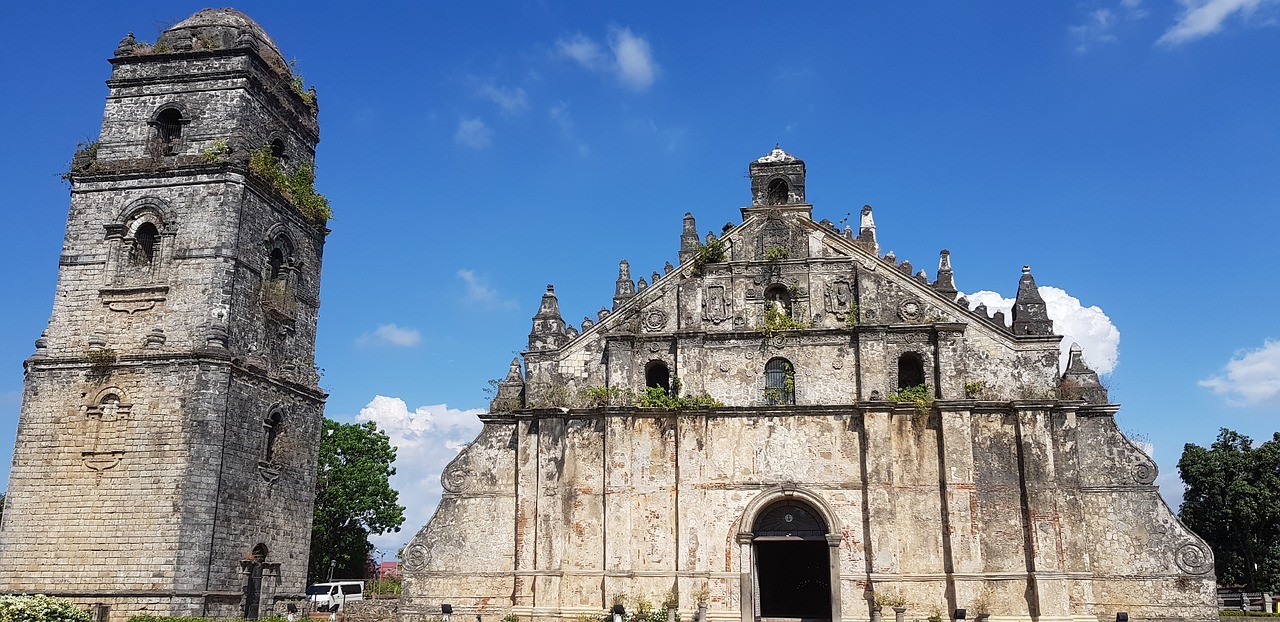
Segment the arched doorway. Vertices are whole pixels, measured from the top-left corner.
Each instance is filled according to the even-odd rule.
[[[824,620],[832,620],[832,577],[828,526],[815,509],[797,499],[784,499],[774,503],[758,514],[752,529],[755,567],[756,618],[778,618]]]
[[[260,614],[260,603],[262,590],[263,566],[269,551],[264,543],[259,543],[252,548],[247,565],[246,580],[244,591],[243,618],[248,619],[258,619]]]

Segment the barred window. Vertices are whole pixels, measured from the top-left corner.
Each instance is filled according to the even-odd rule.
[[[795,377],[794,368],[791,362],[783,358],[774,358],[767,362],[765,368],[765,383],[764,398],[766,403],[772,405],[782,404],[789,405],[795,404]]]

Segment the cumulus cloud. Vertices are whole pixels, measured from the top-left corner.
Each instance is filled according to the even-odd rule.
[[[1267,340],[1261,348],[1237,352],[1225,366],[1222,373],[1201,381],[1200,385],[1209,388],[1213,393],[1224,396],[1228,403],[1237,406],[1280,406],[1280,341]]]
[[[398,347],[411,347],[419,345],[421,341],[421,334],[417,329],[400,327],[395,324],[382,324],[370,333],[363,334],[357,340],[357,345],[363,346],[380,345],[386,345]]]
[[[477,89],[477,95],[482,98],[488,100],[497,105],[503,114],[510,115],[518,114],[528,107],[528,98],[524,89],[519,87],[509,88],[498,87],[490,83],[483,83]]]
[[[573,61],[585,69],[592,71],[612,74],[623,86],[638,91],[646,90],[655,82],[661,70],[654,60],[649,42],[643,37],[635,34],[628,28],[613,28],[608,35],[608,52],[599,43],[580,33],[557,41],[556,47],[560,55]]]
[[[454,140],[456,144],[476,150],[487,148],[492,143],[492,132],[482,119],[477,118],[461,119],[454,135]]]
[[[486,278],[468,269],[459,269],[455,275],[464,283],[466,301],[474,306],[490,309],[509,309],[515,306],[514,301],[504,299],[495,288],[491,286]]]
[[[391,479],[391,486],[399,492],[399,502],[406,507],[405,522],[401,531],[371,537],[371,542],[387,556],[392,556],[403,546],[427,523],[438,504],[442,490],[439,479],[444,467],[469,443],[476,437],[482,426],[477,415],[484,413],[484,409],[455,409],[443,404],[422,406],[410,411],[403,399],[378,395],[366,405],[355,418],[358,422],[372,421],[386,434],[397,449],[396,473]]]
[[[1041,286],[1037,289],[1045,301],[1049,318],[1053,321],[1054,332],[1064,336],[1061,346],[1061,363],[1065,367],[1071,343],[1076,342],[1081,346],[1084,359],[1091,368],[1100,374],[1109,374],[1117,364],[1120,333],[1105,313],[1097,306],[1084,307],[1077,298],[1059,288],[1050,286]],[[1011,324],[1014,299],[1004,298],[998,293],[985,290],[965,295],[971,308],[984,303],[990,314],[999,311],[1005,312],[1006,324]]]
[[[1221,31],[1225,22],[1233,16],[1238,15],[1247,21],[1262,5],[1274,4],[1277,0],[1180,0],[1183,9],[1176,21],[1157,41],[1157,45],[1174,47]]]

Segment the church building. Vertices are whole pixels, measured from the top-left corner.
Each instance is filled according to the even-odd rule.
[[[1159,496],[1155,463],[1116,428],[1117,410],[1076,346],[1061,369],[1060,343],[1029,268],[1022,267],[1011,317],[969,305],[957,292],[948,250],[941,251],[935,276],[880,250],[871,208],[863,208],[858,231],[813,218],[803,161],[777,148],[750,164],[751,201],[738,223],[700,237],[693,216],[685,213],[676,264],[635,279],[622,261],[612,303],[574,328],[560,314],[556,290],[546,287],[522,359],[513,360],[479,435],[444,469],[440,507],[404,551],[403,621],[428,620],[448,605],[453,614],[497,619],[511,613],[530,621],[596,619],[615,606],[673,605],[680,618],[732,622],[786,619],[862,621],[904,605],[907,619],[967,617],[1038,621],[1216,620],[1212,553],[1206,544],[1182,525]]]

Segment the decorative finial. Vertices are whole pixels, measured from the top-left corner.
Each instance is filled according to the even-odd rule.
[[[1053,323],[1047,315],[1047,307],[1039,292],[1029,266],[1023,266],[1017,294],[1012,311],[1013,322],[1012,327],[1015,335],[1053,335]]]

